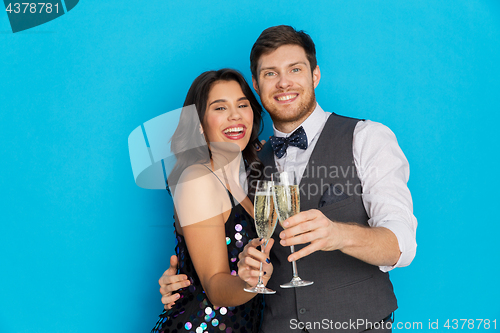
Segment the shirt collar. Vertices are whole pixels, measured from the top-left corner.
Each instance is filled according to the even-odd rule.
[[[313,112],[299,125],[293,130],[289,133],[284,133],[276,129],[273,124],[274,135],[277,137],[286,137],[290,135],[298,128],[301,126],[304,128],[309,144],[311,141],[311,139],[315,137],[321,128],[326,118],[329,114],[320,107],[318,103],[316,103],[316,106]]]

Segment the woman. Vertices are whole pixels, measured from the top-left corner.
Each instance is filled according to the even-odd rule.
[[[256,154],[262,109],[242,75],[235,70],[223,69],[218,71],[208,71],[196,78],[188,92],[177,128],[171,140],[171,148],[178,160],[168,179],[169,186],[172,190],[176,215],[175,230],[178,243],[176,249],[180,272],[192,277],[191,286],[182,292],[182,298],[170,309],[163,312],[152,332],[258,332],[262,305],[261,296],[243,291],[247,285],[236,273],[238,255],[249,240],[256,237],[253,219],[253,206],[240,184],[241,155],[247,166],[252,165],[250,176],[259,173],[261,165]],[[264,269],[266,273],[264,283],[268,281],[272,273],[272,266],[268,263]],[[272,240],[266,250],[267,256],[272,245]]]

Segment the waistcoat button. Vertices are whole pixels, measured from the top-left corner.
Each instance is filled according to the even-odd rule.
[[[305,314],[306,313],[306,309],[305,308],[301,308],[300,310],[299,308],[299,313],[301,314]]]

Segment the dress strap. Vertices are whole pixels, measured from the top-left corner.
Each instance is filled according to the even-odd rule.
[[[236,205],[235,205],[233,196],[229,190],[228,191],[227,187],[223,181],[209,168],[205,165],[204,165],[219,181],[223,186],[226,190],[228,194],[232,207],[233,208],[235,208]],[[227,182],[227,177],[225,173],[223,168],[221,168],[225,181]]]

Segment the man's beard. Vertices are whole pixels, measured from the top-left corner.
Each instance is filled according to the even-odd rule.
[[[302,119],[303,117],[305,121],[306,116],[312,113],[316,105],[315,93],[314,89],[310,89],[311,93],[307,93],[303,90],[298,93],[306,97],[297,105],[295,109],[291,110],[280,110],[278,105],[277,107],[274,103],[267,103],[268,99],[261,99],[262,104],[264,108],[268,111],[272,118],[273,122],[284,123],[296,122]],[[270,98],[273,100],[273,97]]]

